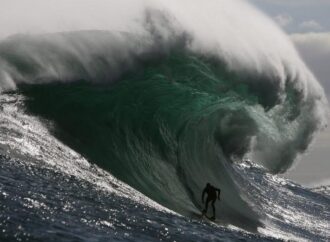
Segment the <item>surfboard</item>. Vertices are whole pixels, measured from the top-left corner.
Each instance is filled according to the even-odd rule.
[[[208,222],[213,223],[218,225],[223,224],[222,221],[216,218],[213,219],[213,218],[206,214],[202,213],[201,212],[201,216],[200,214],[201,219]]]
[[[201,213],[203,214],[201,216],[206,218],[213,222],[217,221],[216,220],[216,219],[211,217],[206,214]]]
[[[221,221],[217,219],[214,219],[214,220],[209,216],[207,214],[203,214],[203,212],[198,213],[196,212],[192,212],[192,217],[194,217],[194,218],[203,220],[209,222],[216,224],[221,224]]]

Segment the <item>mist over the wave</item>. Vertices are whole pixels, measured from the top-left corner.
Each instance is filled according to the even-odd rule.
[[[190,1],[123,1],[119,2],[99,0],[95,1],[78,1],[74,0],[64,1],[51,1],[46,3],[39,0],[34,0],[27,2],[8,1],[4,3],[0,16],[7,21],[1,21],[4,25],[0,32],[3,37],[19,33],[26,34],[34,33],[39,34],[68,31],[93,30],[123,31],[139,35],[150,31],[150,23],[146,25],[147,15],[153,12],[153,17],[149,19],[157,33],[170,40],[178,35],[172,35],[174,30],[177,34],[185,32],[192,36],[189,46],[193,51],[215,55],[225,60],[230,68],[236,70],[249,69],[261,74],[266,74],[281,82],[282,88],[288,76],[293,79],[299,76],[301,89],[311,88],[307,77],[308,71],[303,71],[305,67],[297,55],[290,41],[273,22],[244,1],[239,0],[231,1],[217,1],[213,0],[206,2],[198,0]],[[95,44],[99,44],[96,37]],[[166,17],[168,22],[164,21]]]

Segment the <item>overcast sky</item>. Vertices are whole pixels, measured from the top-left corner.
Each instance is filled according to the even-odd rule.
[[[330,0],[248,0],[277,22],[282,29],[289,34],[301,56],[323,86],[330,101]],[[308,154],[302,157],[300,162],[294,169],[289,172],[288,177],[305,185],[312,186],[323,184],[330,184],[330,127],[320,134]]]

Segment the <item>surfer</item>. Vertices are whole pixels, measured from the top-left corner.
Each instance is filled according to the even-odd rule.
[[[202,196],[202,201],[204,204],[204,198],[205,194],[207,194],[207,198],[205,204],[205,208],[203,211],[203,215],[206,215],[208,208],[208,203],[211,201],[213,212],[213,217],[209,218],[213,220],[215,219],[215,206],[214,206],[217,196],[219,201],[220,200],[220,196],[221,190],[212,186],[210,183],[207,183],[206,186],[203,191]],[[217,194],[218,191],[218,196]]]

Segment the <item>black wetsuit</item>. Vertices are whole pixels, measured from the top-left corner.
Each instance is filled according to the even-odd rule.
[[[218,196],[219,198],[221,190],[210,185],[207,185],[203,191],[202,197],[202,201],[204,201],[205,192],[207,194],[207,198],[205,204],[205,208],[203,212],[203,213],[207,213],[208,208],[208,204],[210,201],[212,206],[213,212],[213,218],[215,218],[215,208],[214,204],[216,200],[217,196],[217,192],[219,193]]]

